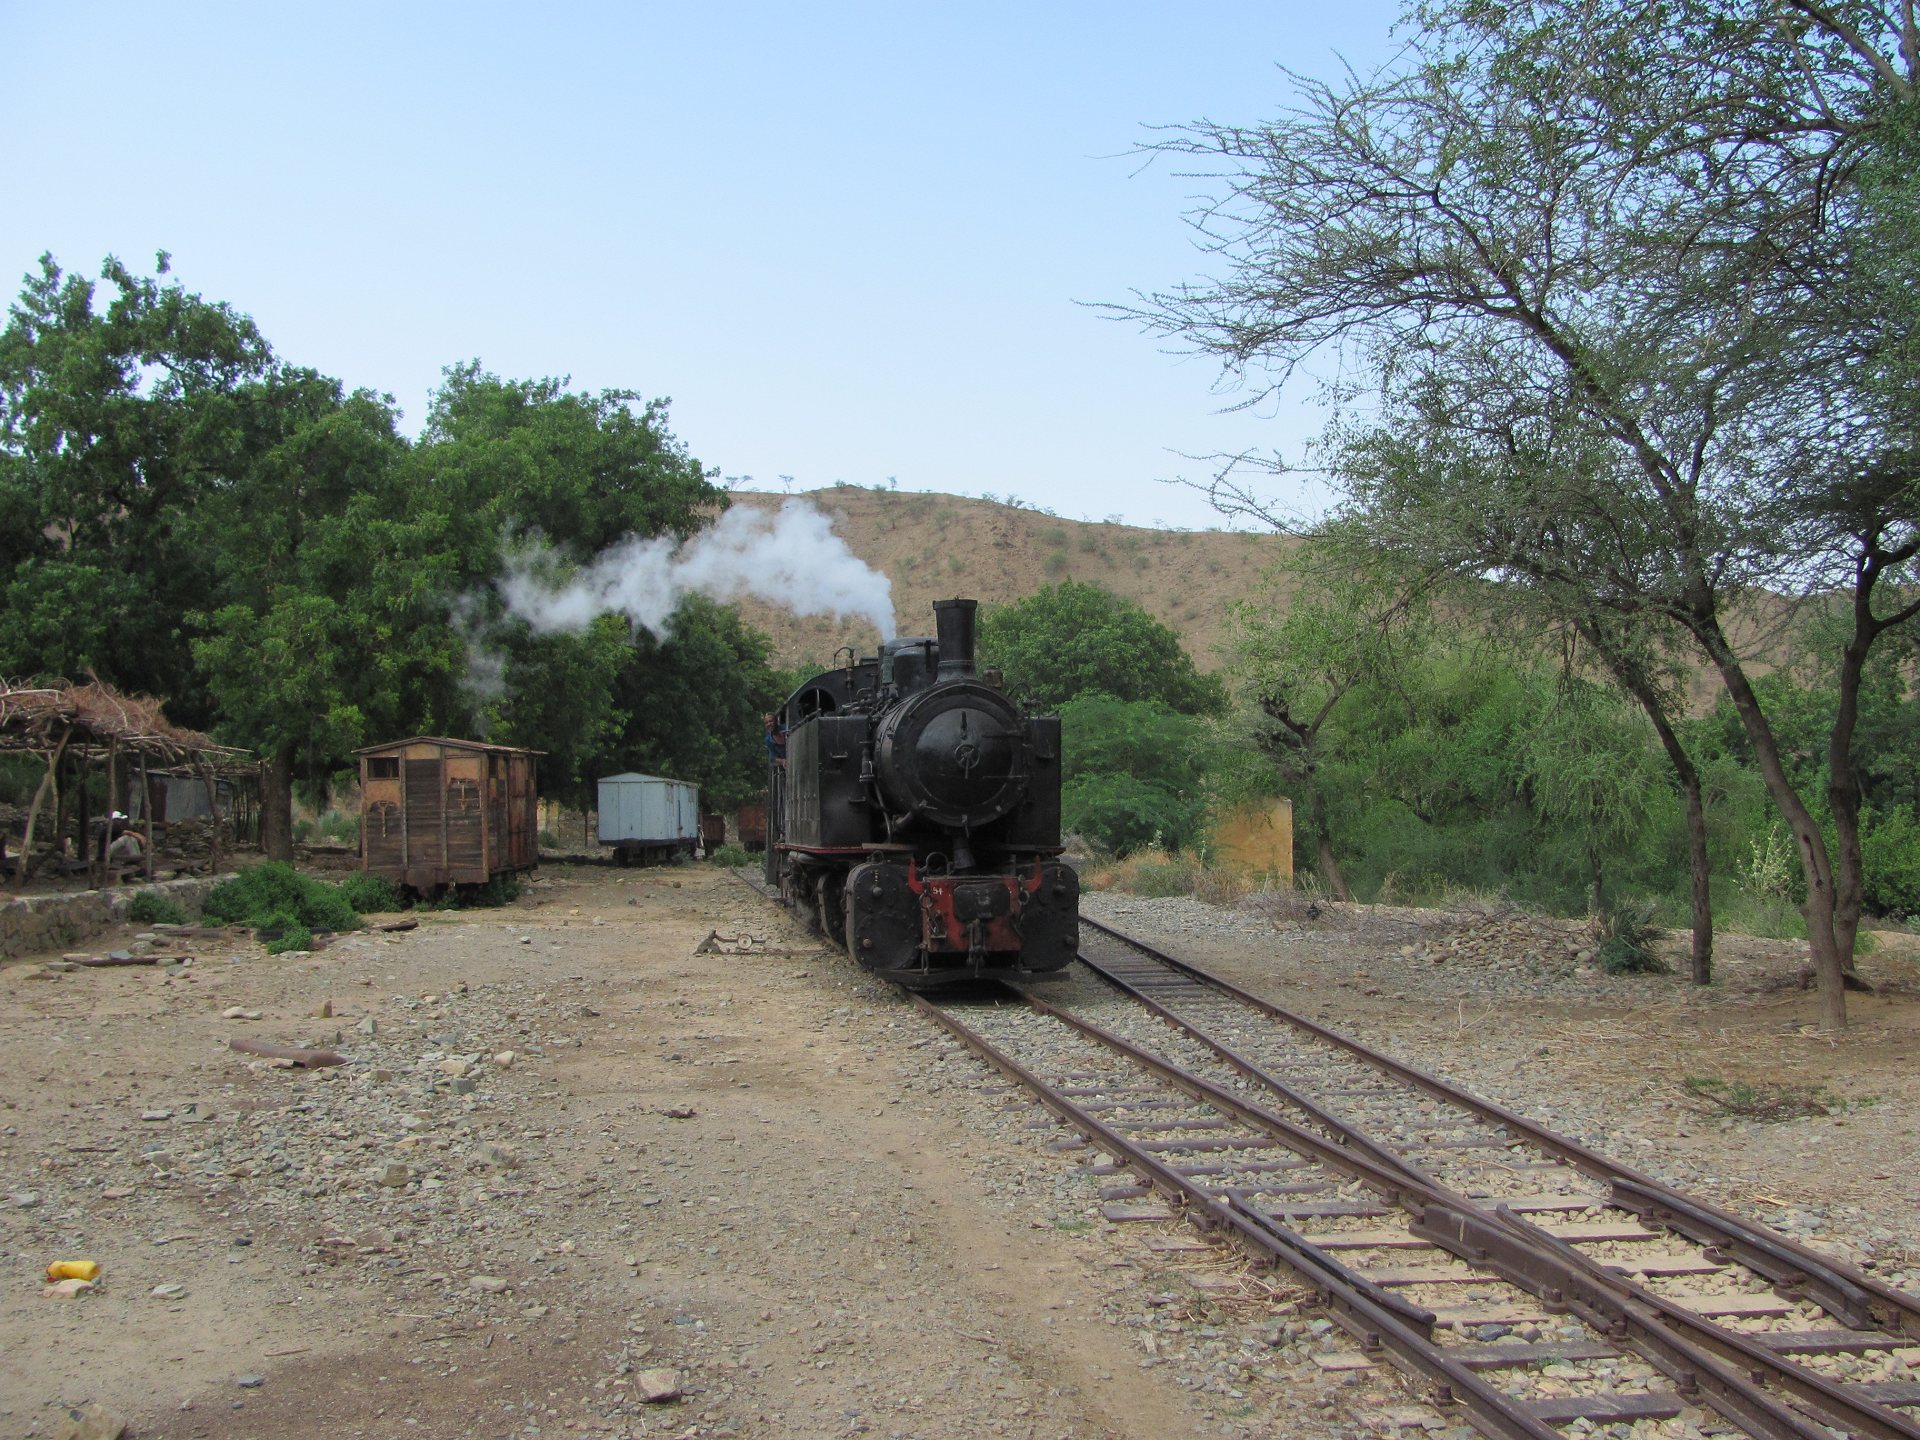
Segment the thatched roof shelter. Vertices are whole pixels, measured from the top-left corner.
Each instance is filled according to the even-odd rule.
[[[205,735],[167,721],[160,700],[125,695],[96,680],[81,685],[60,679],[33,685],[0,680],[0,750],[47,755],[60,748],[63,738],[68,755],[104,756],[113,750],[163,764],[212,764],[217,770],[254,764],[247,752],[215,742]]]
[[[80,685],[61,679],[31,684],[0,680],[0,753],[32,754],[44,762],[47,771],[27,808],[15,876],[16,887],[25,884],[33,854],[34,830],[42,808],[50,799],[56,832],[60,827],[61,802],[60,771],[65,766],[107,762],[109,809],[121,804],[120,774],[123,767],[137,766],[143,795],[150,767],[187,767],[204,777],[214,820],[211,863],[217,869],[219,816],[215,804],[215,775],[253,772],[257,766],[248,753],[166,720],[160,700],[123,694],[95,679]],[[91,876],[106,877],[105,855],[83,862],[76,857],[54,857],[54,862],[85,868]],[[145,820],[144,868],[150,880],[153,873],[153,826],[150,811]],[[84,828],[85,784],[79,787]]]

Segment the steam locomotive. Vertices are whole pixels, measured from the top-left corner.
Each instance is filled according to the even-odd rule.
[[[1057,717],[1026,715],[998,686],[997,677],[975,672],[975,600],[935,601],[937,636],[886,640],[878,655],[814,676],[794,691],[774,718],[785,752],[772,761],[766,877],[789,905],[807,916],[865,967],[912,989],[982,976],[1029,976],[1062,968],[1074,958],[1078,943],[1078,875],[1060,860],[1060,724]]]

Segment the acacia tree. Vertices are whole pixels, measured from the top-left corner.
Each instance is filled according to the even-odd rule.
[[[1395,673],[1423,645],[1428,617],[1424,582],[1367,563],[1364,548],[1336,529],[1321,537],[1321,549],[1302,553],[1268,579],[1269,594],[1239,603],[1229,616],[1234,672],[1258,718],[1248,717],[1247,732],[1298,799],[1314,845],[1317,871],[1330,893],[1340,900],[1353,899],[1334,846],[1329,799],[1322,787],[1323,734],[1345,700],[1357,688]],[[1271,593],[1281,586],[1292,590],[1291,602],[1282,608]]]
[[[1875,640],[1920,609],[1899,591],[1916,556],[1916,417],[1909,300],[1893,301],[1915,269],[1890,196],[1913,196],[1876,157],[1909,131],[1919,53],[1910,8],[1785,2],[1706,3],[1702,0],[1547,0],[1495,7],[1466,1],[1419,11],[1420,33],[1392,73],[1335,86],[1303,84],[1299,109],[1268,126],[1195,125],[1161,148],[1210,161],[1226,192],[1197,219],[1226,274],[1155,297],[1131,312],[1269,387],[1315,356],[1341,356],[1338,385],[1373,391],[1372,414],[1336,438],[1355,511],[1390,545],[1461,570],[1540,583],[1589,613],[1672,622],[1703,652],[1738,712],[1770,794],[1792,830],[1807,885],[1806,922],[1827,1025],[1839,1027],[1860,904],[1858,798],[1850,748],[1860,671]],[[1727,623],[1745,594],[1764,588],[1845,593],[1854,623],[1840,655],[1840,703],[1827,744],[1835,852],[1787,772]],[[1565,463],[1533,463],[1556,446]]]

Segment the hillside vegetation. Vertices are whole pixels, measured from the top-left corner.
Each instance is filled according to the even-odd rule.
[[[903,634],[931,632],[933,600],[959,595],[977,598],[986,607],[1009,603],[1067,579],[1093,583],[1137,603],[1176,633],[1203,672],[1221,667],[1227,614],[1296,543],[1273,535],[1219,531],[1172,531],[1072,520],[995,501],[940,494],[884,491],[843,484],[803,496],[825,514],[856,555],[891,578],[896,615]],[[744,619],[772,637],[777,664],[830,663],[834,650],[845,644],[869,654],[878,639],[871,626],[860,621],[796,615],[751,599],[738,603]],[[787,496],[736,491],[732,503],[770,509],[785,503]]]

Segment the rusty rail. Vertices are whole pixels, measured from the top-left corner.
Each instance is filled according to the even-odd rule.
[[[1608,1185],[1618,1206],[1722,1252],[1772,1281],[1793,1287],[1854,1328],[1876,1327],[1920,1340],[1920,1300],[1836,1259],[1756,1225],[1697,1197],[1685,1196],[1655,1178],[1556,1133],[1503,1106],[1456,1087],[1429,1072],[1397,1060],[1123,932],[1083,916],[1080,923],[1203,984],[1220,991],[1277,1020],[1294,1027],[1434,1096],[1473,1112]]]
[[[1655,1346],[1683,1337],[1695,1360],[1708,1353],[1726,1364],[1689,1371],[1677,1351],[1671,1373],[1682,1391],[1706,1389],[1720,1411],[1754,1433],[1776,1433],[1778,1405],[1755,1385],[1724,1386],[1726,1367],[1737,1367],[1749,1381],[1769,1380],[1828,1423],[1838,1423],[1857,1435],[1920,1438],[1920,1425],[1877,1399],[1800,1365],[1742,1333],[1720,1326],[1624,1277],[1501,1206],[1495,1212],[1435,1185],[1429,1176],[1085,954],[1083,963],[1247,1077],[1275,1092],[1337,1138],[1341,1150],[1360,1151],[1401,1176],[1404,1196],[1421,1202],[1412,1232],[1475,1264],[1486,1266],[1544,1300],[1560,1303],[1577,1294],[1581,1315],[1609,1334],[1643,1331]],[[1715,1259],[1735,1261],[1772,1281],[1783,1294],[1811,1300],[1861,1336],[1862,1348],[1890,1346],[1914,1334],[1920,1301],[1841,1264],[1687,1196],[1498,1106],[1316,1024],[1098,922],[1085,922],[1199,985],[1208,986],[1353,1055],[1385,1073],[1471,1113],[1608,1184],[1611,1204],[1705,1246]],[[1755,1411],[1756,1399],[1772,1408]]]
[[[1291,1230],[1206,1191],[1161,1158],[1131,1142],[922,994],[911,994],[916,1007],[1123,1164],[1140,1172],[1158,1192],[1182,1208],[1203,1228],[1229,1234],[1270,1264],[1286,1266],[1312,1285],[1337,1322],[1370,1351],[1384,1350],[1404,1371],[1435,1386],[1428,1399],[1439,1405],[1462,1404],[1481,1433],[1500,1440],[1560,1440],[1560,1432],[1532,1414],[1432,1341],[1433,1315],[1385,1292]],[[1826,1440],[1809,1434],[1802,1440]]]

